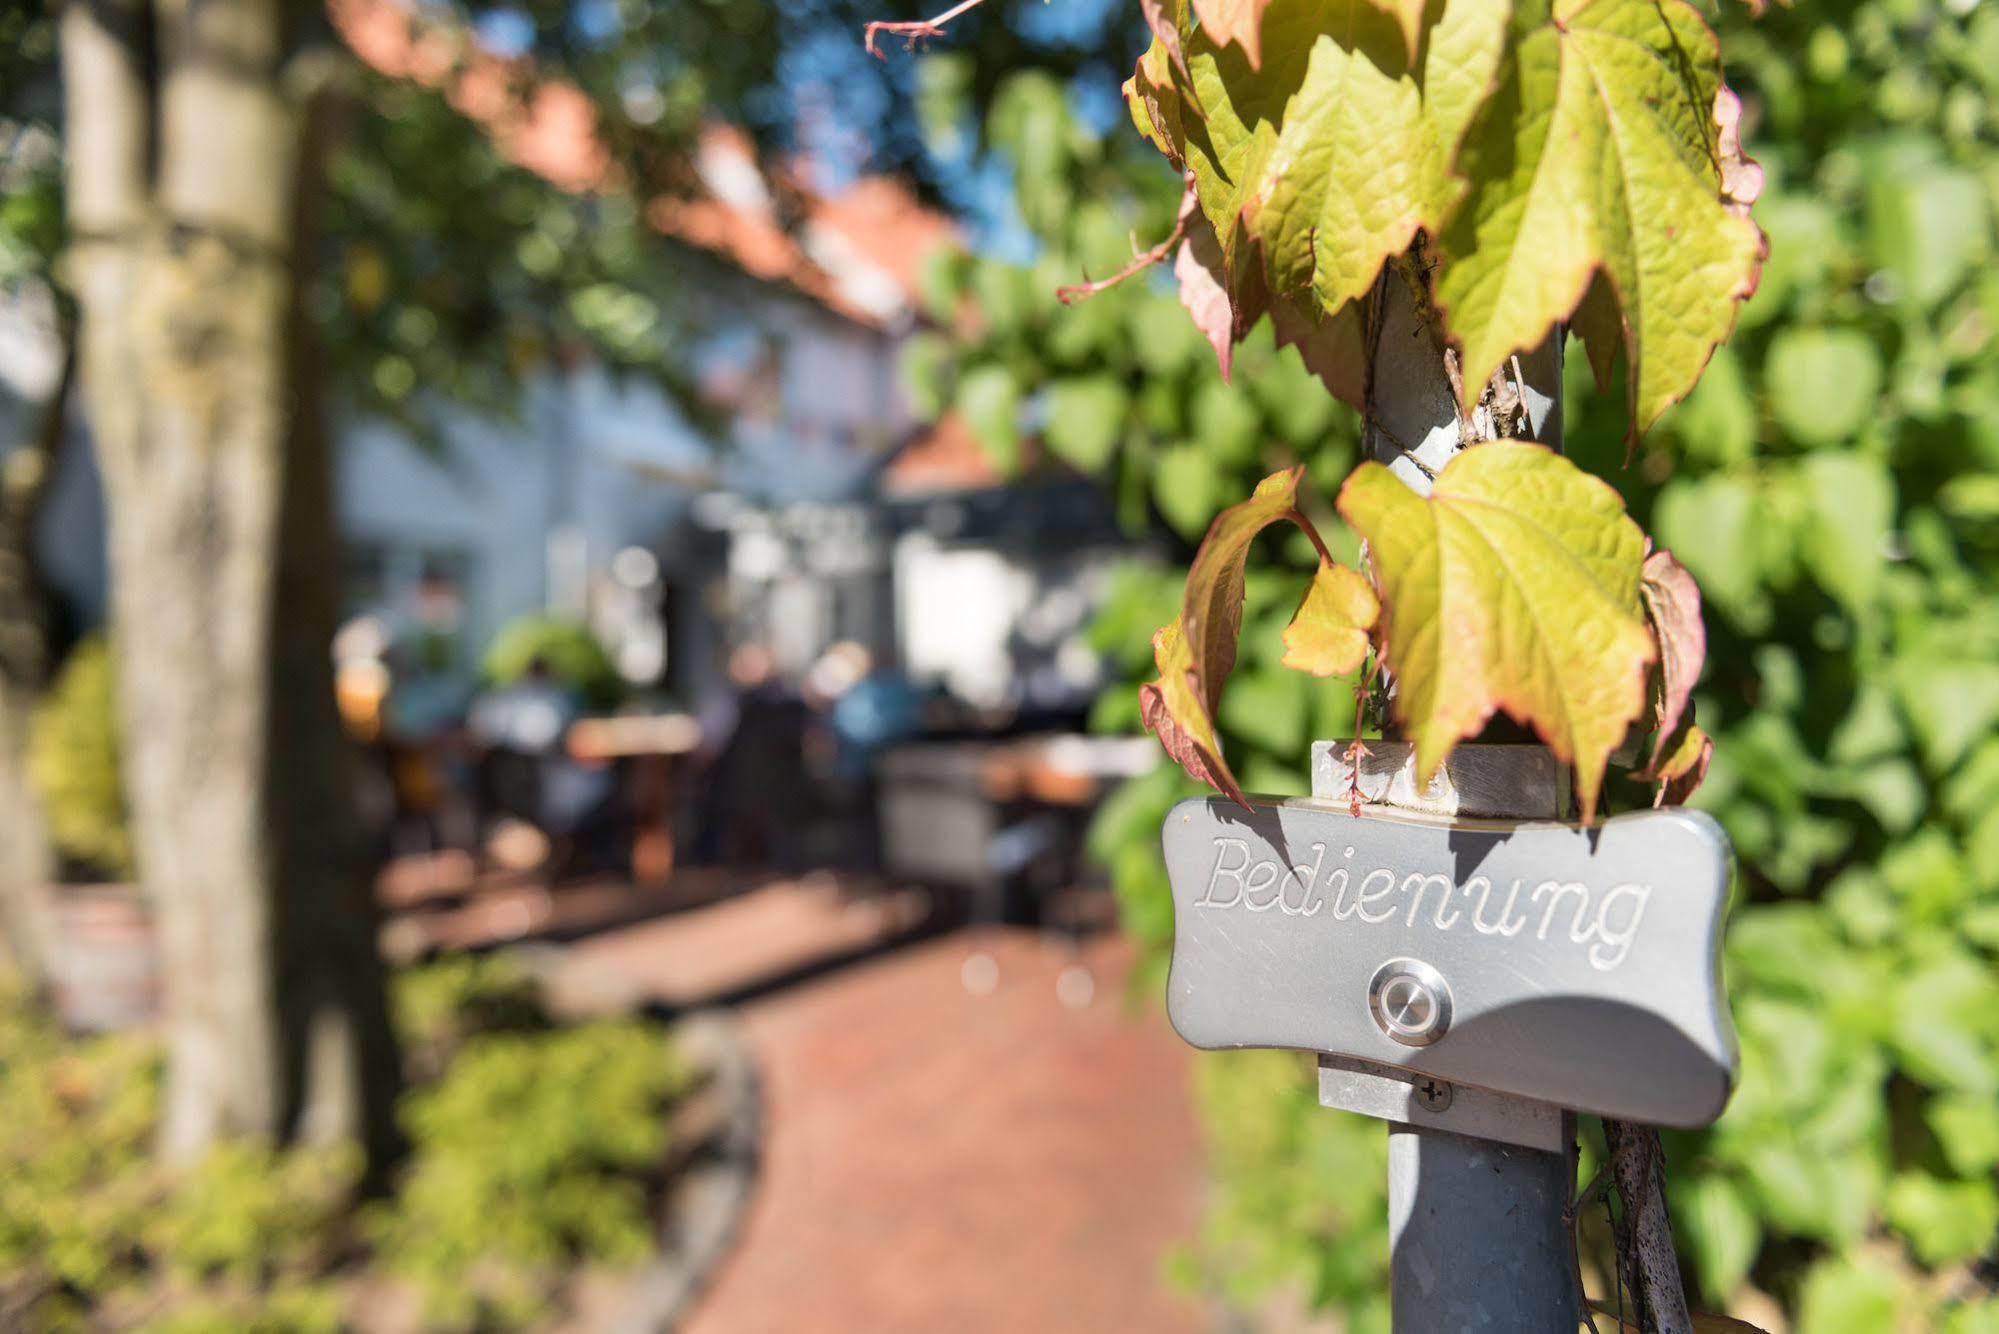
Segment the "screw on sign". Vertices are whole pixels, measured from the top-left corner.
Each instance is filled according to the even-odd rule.
[[[1537,774],[1554,761],[1537,746],[1462,746],[1438,781],[1486,796],[1440,803],[1438,784],[1417,803],[1369,802],[1357,813],[1315,765],[1316,800],[1188,800],[1170,812],[1162,835],[1177,917],[1167,1008],[1177,1031],[1196,1047],[1287,1047],[1321,1054],[1321,1104],[1388,1120],[1395,1330],[1481,1329],[1536,1334],[1573,1325],[1580,1308],[1562,1216],[1574,1188],[1568,1150],[1576,1111],[1655,1126],[1700,1127],[1718,1116],[1734,1084],[1737,1052],[1715,960],[1730,863],[1726,839],[1709,816],[1673,807],[1616,816],[1589,828],[1555,819],[1559,786]],[[1506,791],[1546,794],[1523,810],[1505,811]],[[1409,764],[1407,748],[1372,742],[1386,764]],[[1481,767],[1518,782],[1479,781]]]

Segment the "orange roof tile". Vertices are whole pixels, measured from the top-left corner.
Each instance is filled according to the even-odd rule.
[[[753,142],[739,127],[717,123],[703,130],[695,161],[705,192],[690,199],[661,195],[647,204],[646,217],[662,233],[722,256],[756,278],[785,283],[847,318],[876,328],[896,328],[912,318],[923,264],[936,246],[955,242],[957,231],[951,220],[922,206],[904,185],[884,177],[866,177],[838,196],[822,196],[787,181],[803,219],[795,229],[783,225]],[[469,37],[423,21],[395,0],[325,0],[333,26],[357,57],[379,72],[445,90],[452,107],[486,128],[505,157],[567,191],[586,192],[616,183],[616,168],[597,133],[597,109],[582,91],[558,80],[525,85],[526,63],[482,51]]]

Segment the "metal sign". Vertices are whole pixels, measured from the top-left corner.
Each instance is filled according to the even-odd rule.
[[[1592,828],[1545,821],[1454,820],[1305,800],[1260,803],[1250,812],[1220,797],[1181,803],[1166,820],[1163,844],[1177,912],[1168,1012],[1181,1037],[1199,1048],[1280,1047],[1314,1051],[1626,1120],[1692,1128],[1718,1117],[1733,1084],[1736,1056],[1716,956],[1727,885],[1728,847],[1721,829],[1703,813],[1674,809],[1621,815]]]

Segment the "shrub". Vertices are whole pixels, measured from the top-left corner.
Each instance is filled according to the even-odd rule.
[[[113,662],[108,644],[99,636],[83,640],[70,655],[30,723],[28,774],[44,806],[51,838],[59,852],[93,870],[123,879],[133,874],[133,858],[122,783]]]
[[[545,663],[553,678],[577,691],[592,708],[607,708],[616,704],[623,690],[622,682],[604,648],[587,628],[576,623],[544,616],[528,615],[510,620],[496,635],[483,658],[482,671],[489,683],[505,686],[520,680],[536,660]]]
[[[161,1066],[156,1039],[139,1033],[69,1040],[17,993],[0,993],[0,1326],[55,1330],[140,1325],[156,1330],[245,1330],[292,1334],[343,1328],[349,1281],[369,1263],[412,1284],[425,1306],[425,1328],[513,1329],[547,1317],[562,1276],[577,1263],[628,1261],[646,1249],[653,1191],[668,1148],[666,1104],[689,1083],[663,1031],[642,1021],[604,1021],[556,1031],[521,988],[527,972],[502,955],[417,969],[397,980],[397,1013],[443,1065],[439,1076],[407,1094],[400,1110],[411,1152],[394,1195],[355,1214],[358,1157],[350,1146],[273,1151],[251,1143],[227,1143],[178,1176],[155,1166],[149,1153],[159,1111]]]

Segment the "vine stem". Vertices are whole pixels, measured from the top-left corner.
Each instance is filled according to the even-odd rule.
[[[1625,1225],[1629,1238],[1629,1259],[1640,1329],[1646,1334],[1692,1334],[1692,1322],[1679,1269],[1664,1192],[1663,1171],[1664,1154],[1656,1129],[1605,1118],[1603,1123],[1614,1177],[1626,1207]]]
[[[907,49],[913,50],[918,41],[928,38],[943,36],[945,25],[980,5],[985,0],[961,0],[955,6],[930,18],[911,21],[871,21],[864,28],[864,45],[869,54],[879,59],[887,59],[875,44],[879,33],[888,33],[904,37]]]
[[[1293,523],[1301,529],[1312,543],[1320,559],[1322,566],[1330,566],[1338,563],[1331,554],[1316,526],[1302,510],[1294,506],[1279,517]]]
[[[1162,262],[1170,251],[1185,237],[1186,218],[1183,213],[1165,239],[1148,250],[1136,254],[1130,262],[1116,273],[1105,279],[1062,286],[1057,289],[1056,296],[1066,306],[1115,286],[1136,274]],[[971,0],[972,4],[982,0]]]

